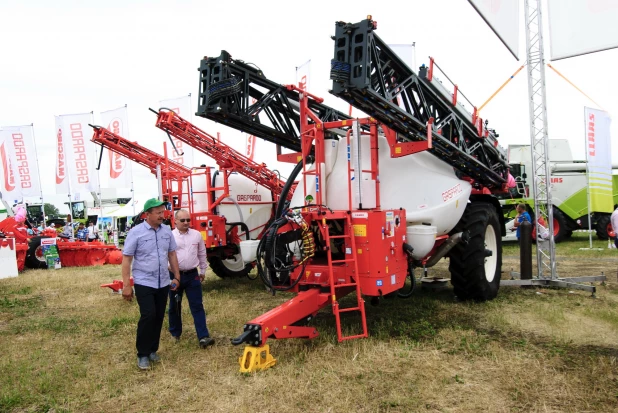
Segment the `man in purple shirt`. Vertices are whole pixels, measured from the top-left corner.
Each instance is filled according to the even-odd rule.
[[[124,288],[122,292],[123,298],[128,301],[132,301],[133,291],[130,282],[131,269],[133,274],[135,293],[140,310],[140,317],[137,328],[136,343],[138,362],[138,368],[145,370],[150,368],[150,362],[156,362],[160,360],[157,354],[170,284],[168,264],[176,278],[180,279],[177,256],[175,251],[177,247],[170,227],[162,224],[164,217],[165,203],[154,198],[148,200],[144,205],[144,210],[147,215],[146,220],[132,229],[127,236],[123,251],[122,274]],[[171,290],[175,290],[178,286],[178,282],[174,281],[171,285]]]
[[[206,322],[206,317],[203,304],[201,283],[204,279],[207,266],[205,244],[200,232],[190,228],[190,215],[187,210],[180,209],[175,214],[175,223],[176,229],[172,230],[177,246],[176,251],[179,265],[180,277],[179,289],[170,292],[169,321],[169,330],[173,338],[178,341],[182,333],[181,304],[183,291],[186,295],[193,318],[199,344],[203,348],[214,344],[214,339],[210,337]],[[170,271],[170,279],[174,279],[174,274]],[[197,269],[199,265],[199,274]]]

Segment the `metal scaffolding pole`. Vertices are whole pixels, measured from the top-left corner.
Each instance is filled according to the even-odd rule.
[[[596,287],[592,285],[585,285],[581,283],[605,282],[607,277],[603,274],[594,276],[586,276],[570,278],[558,278],[556,271],[556,264],[554,234],[553,211],[551,193],[551,173],[549,159],[549,147],[547,126],[546,96],[542,26],[541,0],[524,0],[525,6],[527,63],[529,100],[533,195],[534,199],[535,216],[537,264],[537,277],[532,279],[514,279],[521,274],[511,272],[511,280],[501,280],[501,286],[521,286],[526,285],[542,287],[550,287],[576,289],[596,293]],[[549,232],[549,240],[541,240],[538,235],[542,233],[541,218],[545,223]]]
[[[557,279],[555,257],[554,229],[551,190],[551,177],[548,148],[548,135],[546,101],[545,66],[542,23],[541,0],[525,0],[526,47],[527,51],[527,65],[529,101],[531,152],[533,183],[533,189],[536,229],[537,238],[541,232],[541,217],[549,231],[549,240],[536,242],[537,256],[537,270],[539,279]]]

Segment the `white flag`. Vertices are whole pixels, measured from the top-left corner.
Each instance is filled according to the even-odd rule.
[[[243,134],[246,138],[246,151],[245,155],[251,160],[253,160],[255,155],[255,151],[256,143],[257,138],[253,135],[248,135],[250,134],[243,133]],[[256,101],[256,99],[252,99],[251,104],[253,105]]]
[[[102,159],[100,173],[107,178],[107,183],[106,187],[115,188],[131,188],[132,178],[131,162],[128,162],[126,157],[110,150],[104,148],[104,153]],[[128,123],[128,112],[126,107],[122,107],[117,109],[100,113],[102,126],[114,133],[127,139],[129,138]],[[102,149],[99,146],[98,150]],[[105,181],[101,178],[103,183]]]
[[[95,152],[95,145],[87,136],[91,131],[88,125],[91,121],[92,116],[90,112],[85,114],[63,115],[56,118],[57,127],[58,153],[60,154],[60,150],[61,142],[64,146],[64,157],[66,168],[64,181],[69,181],[69,188],[72,193],[83,192],[96,192],[98,189],[98,178],[95,167],[96,167],[94,156]],[[64,182],[59,182],[58,176],[60,171],[60,157],[58,157],[57,168],[57,194],[59,185],[64,185]]]
[[[13,172],[18,176],[23,197],[40,197],[41,193],[40,186],[38,165],[37,162],[33,128],[31,124],[27,126],[7,127],[3,128],[7,136],[6,138],[8,142],[12,146],[15,162]]]
[[[586,150],[589,180],[589,191],[591,211],[600,212],[611,212],[614,210],[613,205],[613,190],[610,133],[610,126],[611,120],[607,112],[600,110],[585,107],[586,137]]]
[[[415,43],[411,44],[390,44],[388,45],[395,54],[412,70],[417,74],[417,69],[415,65]],[[397,101],[399,107],[405,110],[400,94],[397,94]]]
[[[181,117],[191,123],[192,117],[190,94],[182,97],[159,101],[160,108],[166,108],[172,110]],[[172,148],[168,149],[168,157],[173,160],[186,166],[190,167],[194,166],[193,161],[194,158],[193,153],[194,149],[190,146],[186,145],[180,140],[172,136],[172,139],[177,151]]]
[[[245,155],[251,160],[255,159],[254,158],[256,142],[256,137],[253,135],[244,134],[246,135],[246,153]]]
[[[63,134],[63,121],[61,116],[55,116],[56,153],[56,165],[55,172],[56,194],[66,194],[70,193],[69,179],[67,172],[67,159],[66,152],[65,137]]]
[[[15,203],[21,202],[23,196],[20,182],[16,167],[17,163],[13,149],[10,132],[4,130],[0,130],[0,160],[2,163],[2,167],[0,170],[2,176],[0,188],[2,199]]]
[[[296,67],[296,82],[298,87],[305,91],[310,91],[310,78],[311,60],[307,61],[300,66]]]
[[[415,64],[415,43],[410,44],[389,44],[388,47],[401,59],[402,59],[405,64],[412,70],[416,73],[418,69]]]

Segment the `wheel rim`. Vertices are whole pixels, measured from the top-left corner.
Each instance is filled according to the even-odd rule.
[[[615,238],[616,234],[610,222],[609,224],[608,222],[606,231],[609,237],[611,238]]]
[[[560,225],[556,218],[553,219],[554,227],[554,237],[558,237],[557,236],[560,231]],[[536,238],[536,226],[537,225],[533,224],[531,235],[533,240],[537,239]],[[542,217],[539,219],[539,223],[545,227],[546,227],[544,219]]]
[[[554,237],[556,237],[560,231],[560,226],[559,221],[555,218],[553,219],[554,229]]]
[[[224,259],[221,260],[222,263],[228,270],[236,272],[241,271],[244,269],[244,262],[243,262],[241,254],[235,254],[232,258]]]
[[[38,261],[42,262],[46,262],[42,247],[40,246],[38,246],[35,251],[34,255]]]
[[[497,266],[498,255],[497,246],[497,240],[495,231],[492,225],[488,225],[486,229],[485,236],[485,249],[492,252],[491,256],[485,258],[484,263],[485,275],[487,282],[491,282],[494,280]]]

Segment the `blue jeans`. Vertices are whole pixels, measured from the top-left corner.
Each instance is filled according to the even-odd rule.
[[[180,285],[176,291],[169,291],[170,300],[169,309],[169,330],[172,336],[176,337],[180,337],[182,333],[181,304],[183,293],[186,293],[194,323],[198,340],[210,336],[206,324],[206,316],[202,301],[202,288],[197,269],[189,271],[181,272],[181,276]],[[174,278],[173,273],[170,272],[170,280]]]
[[[618,247],[618,235],[617,235],[614,240],[614,242],[617,249]]]

